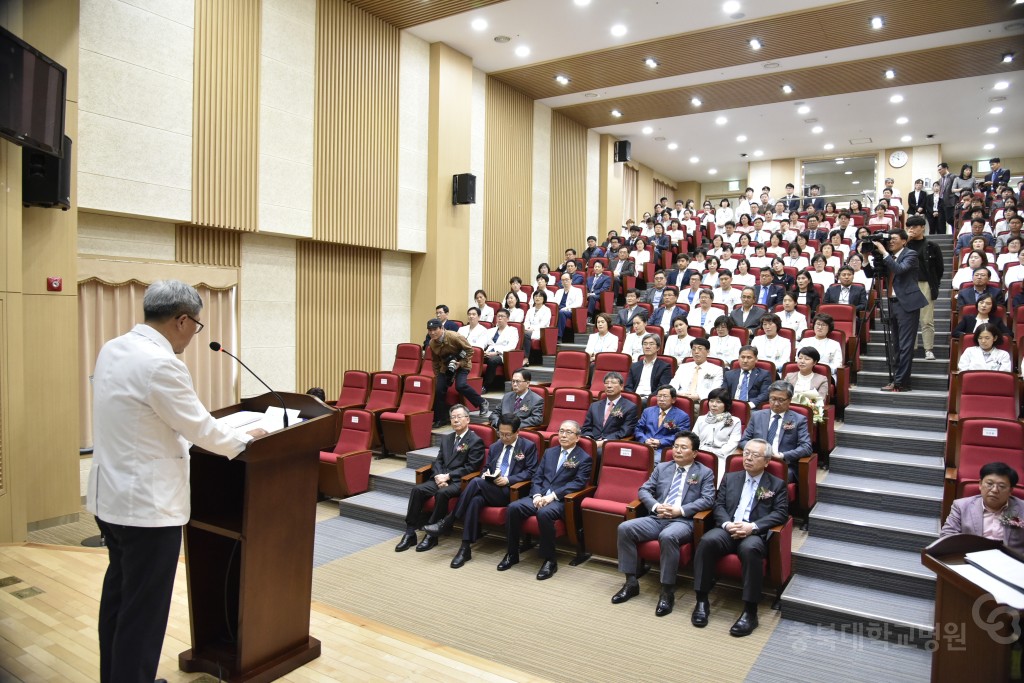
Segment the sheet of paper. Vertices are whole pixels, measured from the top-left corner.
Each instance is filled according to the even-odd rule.
[[[992,595],[998,603],[1007,605],[1015,609],[1024,609],[1024,594],[1016,590],[1009,585],[974,566],[969,564],[949,566],[951,569]]]
[[[257,427],[261,428],[270,433],[277,431],[283,428],[283,417],[285,413],[283,408],[275,406],[269,406],[261,421],[257,424],[249,428],[250,429]],[[288,409],[287,411],[289,427],[300,422],[299,415],[300,410]]]
[[[217,422],[232,429],[246,430],[242,428],[260,421],[264,418],[264,414],[253,411],[240,411],[217,419]]]
[[[1024,590],[1024,563],[1021,562],[998,549],[984,550],[965,554],[965,560],[985,572],[1019,590]]]

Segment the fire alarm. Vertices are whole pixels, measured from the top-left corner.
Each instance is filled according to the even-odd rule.
[[[63,282],[62,277],[58,276],[47,277],[47,291],[58,292],[62,291],[62,286]]]

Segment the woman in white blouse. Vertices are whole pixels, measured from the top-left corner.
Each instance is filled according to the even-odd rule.
[[[524,332],[524,349],[527,353],[527,360],[523,362],[524,367],[529,367],[529,353],[531,349],[531,341],[540,339],[541,334],[540,330],[551,325],[551,314],[546,305],[548,296],[543,292],[535,292],[533,296],[534,306],[527,311],[523,324]]]
[[[997,347],[1001,345],[1002,339],[995,327],[990,324],[984,324],[975,330],[975,346],[965,349],[958,362],[958,371],[981,370],[1008,372],[1012,371],[1010,356],[1008,352]]]
[[[723,226],[726,221],[734,220],[734,213],[727,198],[723,198],[720,202],[719,208],[715,211],[715,222],[717,226]]]
[[[826,260],[826,267],[833,267],[833,272],[837,272],[842,265],[843,258],[846,258],[845,253],[837,251],[834,245],[830,242],[821,245],[819,252]]]
[[[783,298],[783,310],[779,315],[781,325],[794,331],[796,339],[801,339],[803,333],[807,328],[807,321],[805,315],[796,309],[797,301],[796,295],[791,292],[787,292]]]
[[[987,267],[990,273],[990,283],[998,285],[999,279],[998,271],[988,264],[987,255],[981,251],[972,251],[968,256],[966,265],[957,270],[952,279],[952,288],[955,293],[962,285],[973,281],[973,272],[976,268]]]
[[[597,331],[589,336],[585,351],[588,355],[591,362],[595,362],[597,353],[608,352],[616,352],[618,349],[618,337],[610,332],[612,321],[611,316],[604,312],[597,314],[595,324]]]
[[[790,340],[778,334],[781,323],[777,314],[767,313],[762,317],[761,327],[764,334],[755,336],[751,343],[758,351],[758,359],[773,362],[778,372],[783,365],[793,360],[793,345]]]
[[[687,321],[683,318],[678,318],[673,322],[672,329],[673,334],[668,335],[665,341],[664,350],[665,355],[674,357],[677,361],[677,365],[681,365],[688,358],[692,356],[690,345],[694,337],[688,334],[688,328]]]
[[[843,244],[842,240],[844,236],[843,231],[838,229],[831,232],[830,235],[830,243],[832,246],[835,253],[842,253],[843,258],[848,258],[851,250],[850,246]]]
[[[813,323],[814,336],[801,339],[797,342],[800,347],[813,347],[818,351],[822,363],[830,367],[834,378],[838,369],[843,363],[843,351],[838,341],[827,337],[834,329],[834,321],[831,315],[822,313],[814,316]]]
[[[854,271],[854,283],[860,284],[869,290],[873,285],[873,278],[869,276],[863,268],[863,257],[859,254],[855,252],[850,254],[847,263]]]
[[[733,324],[732,319],[726,315],[719,315],[714,321],[714,332],[709,335],[710,346],[709,357],[717,358],[723,361],[727,370],[733,361],[738,359],[741,344],[739,338],[729,334]]]
[[[651,258],[651,254],[646,249],[646,244],[643,238],[638,238],[635,243],[634,249],[629,255],[634,259],[636,272],[639,276],[643,271],[643,267]]]
[[[697,418],[692,431],[700,438],[700,450],[712,453],[718,457],[717,480],[719,484],[725,472],[725,459],[737,449],[742,433],[742,426],[738,418],[731,414],[732,399],[727,388],[720,387],[710,391],[708,395],[708,412]]]
[[[756,283],[754,275],[750,271],[750,263],[747,258],[742,257],[737,260],[736,267],[733,274],[732,286],[742,288],[749,287],[753,287]]]
[[[720,267],[720,261],[717,257],[709,256],[704,263],[706,269],[702,277],[702,284],[711,286],[712,287],[718,287],[719,283],[719,275],[718,271]]]
[[[509,312],[509,322],[515,322],[522,323],[524,320],[525,313],[520,306],[520,302],[518,297],[515,292],[510,291],[506,295],[504,303],[505,307]]]
[[[487,296],[485,290],[479,289],[474,294],[474,299],[480,311],[479,321],[494,323],[494,312],[492,308],[487,305]]]
[[[812,259],[812,269],[808,273],[813,284],[819,284],[826,288],[836,283],[834,272],[825,271],[826,262],[826,257],[822,254],[816,254]]]
[[[714,327],[714,322],[722,312],[712,307],[713,299],[713,291],[704,289],[700,293],[698,306],[691,308],[687,316],[687,325],[703,327],[706,332],[709,336]]]
[[[784,240],[784,235],[780,232],[774,232],[769,239],[769,243],[766,249],[766,254],[770,257],[782,257],[786,254],[786,250],[782,243]]]
[[[868,226],[878,226],[883,229],[888,230],[892,228],[893,224],[893,220],[886,215],[886,206],[880,202],[875,208],[875,213],[868,222]]]
[[[1021,237],[1011,237],[1006,242],[1006,253],[999,254],[996,260],[996,264],[998,269],[1005,272],[1008,268],[1017,266],[1021,257],[1022,249],[1024,242]]]
[[[783,260],[784,266],[794,267],[799,271],[803,270],[809,267],[809,264],[807,259],[801,252],[800,246],[794,243],[789,246],[788,254]]]

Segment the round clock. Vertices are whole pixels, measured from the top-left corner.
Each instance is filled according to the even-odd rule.
[[[894,168],[901,168],[906,165],[909,159],[908,154],[904,151],[898,150],[891,153],[889,157],[889,164]]]

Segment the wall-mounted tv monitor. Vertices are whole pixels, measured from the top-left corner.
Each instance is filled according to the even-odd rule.
[[[58,156],[63,156],[62,142],[64,134],[67,72],[65,68],[0,26],[0,136],[18,144]]]

